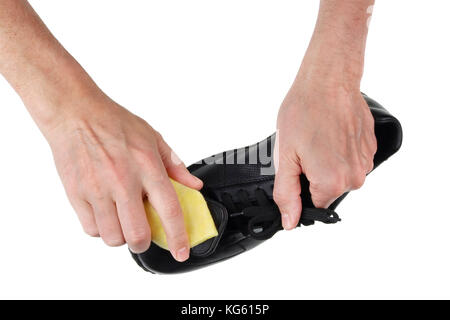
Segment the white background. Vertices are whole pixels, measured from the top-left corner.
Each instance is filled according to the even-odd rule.
[[[108,248],[100,240],[85,236],[67,200],[55,169],[49,148],[17,96],[4,80],[0,78],[0,253],[0,298],[236,298],[450,298],[450,272],[449,145],[449,14],[449,1],[378,0],[376,4],[369,35],[362,91],[376,99],[401,120],[404,130],[404,143],[401,151],[370,175],[362,189],[350,194],[338,209],[343,221],[337,225],[319,225],[290,232],[281,232],[265,244],[239,257],[198,272],[174,276],[156,276],[144,272],[131,259],[126,248]],[[274,132],[278,108],[297,71],[314,26],[319,1],[205,0],[127,1],[36,0],[31,3],[56,36],[111,97],[145,119],[163,134],[169,143],[187,164],[217,152],[254,143]]]

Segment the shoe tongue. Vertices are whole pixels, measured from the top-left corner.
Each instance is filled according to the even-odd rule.
[[[218,233],[216,237],[209,239],[202,243],[196,246],[191,248],[191,255],[197,257],[206,257],[214,253],[222,237],[227,225],[228,221],[228,213],[226,209],[223,205],[216,201],[206,198],[205,198],[212,217],[216,226]]]

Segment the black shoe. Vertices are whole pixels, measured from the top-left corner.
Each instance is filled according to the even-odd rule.
[[[188,168],[191,173],[203,180],[204,186],[201,192],[205,197],[219,233],[217,237],[211,239],[191,249],[190,258],[186,261],[181,263],[174,260],[169,251],[163,249],[154,244],[145,252],[141,254],[132,254],[136,262],[145,270],[154,273],[178,273],[192,271],[233,257],[253,248],[271,237],[278,231],[282,229],[280,214],[272,196],[274,181],[274,171],[272,157],[275,134],[252,146],[221,153],[194,164]],[[378,146],[374,159],[374,167],[376,167],[400,149],[402,141],[402,130],[399,121],[391,115],[379,104],[363,94],[375,120],[375,130]],[[314,208],[309,191],[309,183],[304,175],[300,175],[302,192],[301,196],[303,208],[299,225],[312,225],[316,221],[328,224],[337,223],[340,219],[334,210],[347,194],[343,194],[327,209]]]

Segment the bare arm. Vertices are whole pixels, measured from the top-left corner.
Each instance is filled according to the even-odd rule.
[[[202,183],[188,172],[183,164],[179,162],[161,136],[151,126],[116,103],[103,93],[77,62],[56,40],[26,0],[1,0],[0,5],[0,72],[9,82],[19,95],[51,146],[57,168],[71,203],[76,211],[84,229],[89,235],[102,237],[108,245],[116,246],[127,242],[133,252],[143,252],[150,246],[151,236],[143,205],[143,197],[147,196],[160,215],[168,238],[169,246],[174,257],[181,262],[189,257],[188,240],[180,207],[173,188],[169,180],[169,176],[190,187],[201,188]]]
[[[300,217],[302,205],[299,195],[301,191],[298,175],[304,173],[310,182],[310,189],[315,207],[327,207],[338,197],[345,192],[360,187],[364,182],[366,174],[373,169],[373,157],[376,151],[376,142],[373,119],[367,106],[359,91],[364,62],[364,53],[370,15],[374,0],[350,0],[346,1],[328,0],[321,0],[319,14],[313,35],[297,76],[280,109],[277,124],[278,131],[279,159],[274,190],[274,197],[282,213],[283,225],[286,229],[291,229],[297,224]]]

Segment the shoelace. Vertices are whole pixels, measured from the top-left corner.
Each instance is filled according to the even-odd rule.
[[[277,205],[273,201],[269,199],[263,189],[257,189],[254,194],[257,201],[250,201],[248,193],[244,190],[239,190],[236,194],[239,201],[234,201],[232,195],[226,192],[222,194],[222,199],[224,204],[229,212],[230,218],[239,218],[247,220],[247,224],[237,223],[238,227],[255,239],[260,240],[266,240],[272,237],[277,231],[282,230],[281,215]],[[336,212],[330,209],[318,208],[303,208],[300,221],[297,226],[304,225],[312,225],[316,221],[328,224],[334,224],[341,220]]]

